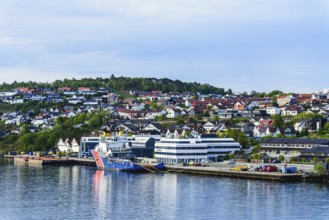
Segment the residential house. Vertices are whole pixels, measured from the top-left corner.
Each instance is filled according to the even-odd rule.
[[[12,97],[18,94],[18,92],[14,90],[14,91],[0,92],[0,97],[6,96],[7,97]]]
[[[296,136],[296,132],[294,128],[295,127],[286,126],[281,129],[281,134],[287,137],[289,137]]]
[[[312,120],[303,120],[294,124],[294,127],[295,131],[301,132],[303,131],[307,131],[311,133],[317,132],[321,127],[322,129],[327,120],[326,119],[322,119],[316,120],[318,119],[314,119]]]
[[[95,100],[88,100],[84,101],[83,105],[88,106],[95,106],[99,105],[99,102]]]
[[[78,93],[81,94],[84,92],[90,91],[92,90],[88,87],[79,87],[78,89]]]
[[[171,119],[174,118],[179,117],[182,113],[183,112],[179,109],[173,108],[167,108],[166,110],[167,114],[166,112],[166,117]]]
[[[148,110],[145,115],[145,119],[149,119],[153,120],[157,117],[162,116],[166,114],[166,111],[164,110],[158,110],[154,109],[156,110]]]
[[[240,102],[236,102],[234,105],[233,109],[236,110],[240,111],[244,110],[246,106],[245,105],[244,103]]]
[[[120,123],[122,124],[118,124],[115,129],[117,130],[115,131],[123,131],[125,133],[135,134],[139,131],[138,130],[134,125],[126,123]]]
[[[31,123],[32,124],[35,126],[38,126],[36,127],[43,125],[48,124],[48,120],[44,118],[36,118],[32,120]]]
[[[150,123],[144,127],[141,131],[141,133],[146,134],[146,133],[149,134],[161,134],[162,130],[163,132],[163,127],[160,123],[152,122]]]
[[[239,112],[237,111],[239,110],[230,109],[226,109],[224,110],[225,109],[221,110],[218,113],[218,117],[222,119],[229,119],[237,117]]]
[[[214,133],[217,132],[221,132],[227,130],[227,128],[225,124],[225,123],[218,122],[217,120],[217,122],[213,121],[209,121],[205,123],[201,126],[208,132]]]
[[[250,137],[248,138],[254,137],[254,132],[255,126],[251,125],[246,125],[248,126],[244,126],[240,129],[242,130],[240,131],[244,133],[246,137]]]
[[[253,136],[256,138],[261,138],[266,136],[267,127],[265,126],[255,126],[253,132]]]
[[[10,100],[9,103],[12,104],[20,104],[24,103],[24,99],[15,98],[15,99]]]
[[[56,146],[57,146],[58,151],[66,153],[78,153],[80,148],[80,145],[76,139],[74,138],[70,140],[71,139],[66,138],[64,142],[62,138],[61,137]]]
[[[277,107],[268,107],[266,108],[267,114],[272,115],[280,115],[280,113],[281,113],[279,108]]]
[[[282,116],[295,116],[300,113],[304,110],[301,106],[297,105],[289,105],[291,106],[287,106],[284,108],[283,109],[281,113]]]
[[[63,87],[56,89],[61,92],[70,91],[73,89],[69,87]]]
[[[281,134],[281,132],[279,128],[277,127],[267,127],[265,134],[265,136],[269,136],[276,137],[276,136]]]
[[[278,96],[277,99],[277,103],[279,107],[285,106],[288,105],[292,105],[296,103],[296,98],[291,95],[286,95],[288,96]]]
[[[304,105],[308,105],[312,104],[312,94],[298,94],[296,97],[296,102],[299,104]]]

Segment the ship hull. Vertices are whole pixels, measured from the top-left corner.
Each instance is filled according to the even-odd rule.
[[[129,172],[136,173],[151,172],[164,170],[164,166],[163,163],[161,163],[154,165],[146,165],[139,163],[134,163],[128,160],[109,160],[105,157],[102,157],[97,151],[93,150],[92,149],[92,154],[95,160],[96,165],[98,169],[110,170],[115,171]]]

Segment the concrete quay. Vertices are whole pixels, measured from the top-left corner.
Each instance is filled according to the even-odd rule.
[[[285,174],[278,172],[261,172],[239,171],[233,171],[224,167],[214,167],[212,166],[202,167],[186,166],[178,165],[166,165],[167,171],[168,172],[181,173],[199,175],[203,175],[223,177],[234,178],[247,179],[266,180],[270,181],[289,182],[300,182],[304,181],[304,174],[299,173]]]
[[[29,156],[23,155],[25,156],[14,156],[13,158],[15,163],[21,163],[35,165],[82,165],[95,166],[95,163],[93,158],[80,158],[60,157],[45,157],[33,156]]]

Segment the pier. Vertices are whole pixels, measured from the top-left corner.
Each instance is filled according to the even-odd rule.
[[[230,170],[236,166],[230,166],[226,164],[223,164],[215,166],[210,166],[212,165],[198,167],[194,166],[186,166],[178,165],[166,164],[166,171],[162,171],[165,173],[178,173],[194,175],[199,175],[220,177],[229,178],[245,179],[260,180],[282,182],[305,182],[324,183],[329,184],[329,175],[321,175],[305,173],[289,173],[287,174],[279,172],[272,172],[250,171],[242,171]],[[23,155],[25,156],[15,156],[9,158],[13,158],[15,163],[21,163],[35,165],[80,165],[96,167],[95,162],[93,158],[62,157],[45,157],[29,156]]]
[[[82,158],[62,157],[48,157],[30,156],[14,156],[13,158],[15,163],[21,163],[37,165],[80,165],[95,166],[95,163],[93,158]]]
[[[328,177],[324,176],[314,175],[299,173],[295,173],[285,174],[278,172],[261,172],[257,171],[253,172],[247,171],[235,171],[227,169],[223,169],[220,167],[195,167],[191,166],[171,165],[166,165],[167,172],[180,173],[198,175],[202,175],[222,177],[233,178],[247,179],[262,180],[270,181],[287,182],[325,182],[325,183],[329,182]]]

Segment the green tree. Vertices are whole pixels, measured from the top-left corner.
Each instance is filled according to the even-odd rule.
[[[329,131],[329,122],[326,122],[324,126],[324,130],[327,131]]]
[[[289,162],[291,163],[295,163],[296,161],[296,157],[291,157]]]
[[[182,117],[178,117],[176,120],[176,123],[179,124],[184,124],[185,123]]]
[[[229,159],[233,159],[234,157],[234,153],[230,153],[228,154],[229,158]]]
[[[78,115],[74,118],[74,124],[84,124],[88,117],[87,114],[83,113]]]
[[[233,138],[234,140],[239,142],[244,149],[248,148],[248,144],[249,142],[247,138],[244,133],[239,130],[235,129],[228,129],[227,131],[222,133],[220,136],[223,137]]]
[[[273,126],[274,125],[276,127],[280,128],[280,129],[284,127],[284,121],[281,115],[276,115],[271,118],[274,120]]]
[[[283,155],[279,155],[278,158],[278,160],[283,161],[285,160],[283,159],[285,159]]]
[[[317,163],[314,167],[314,169],[317,173],[321,175],[325,174],[325,168],[324,168],[322,163]]]
[[[325,135],[326,134],[324,129],[320,128],[319,128],[317,132],[317,135]]]
[[[157,109],[158,106],[156,101],[152,101],[150,106],[151,106],[152,109]]]
[[[312,163],[316,164],[319,160],[319,158],[317,157],[313,157],[312,159]]]
[[[101,115],[102,114],[95,114],[97,115],[93,115],[89,120],[88,123],[88,127],[92,129],[99,129],[99,128],[103,123],[103,119]]]

